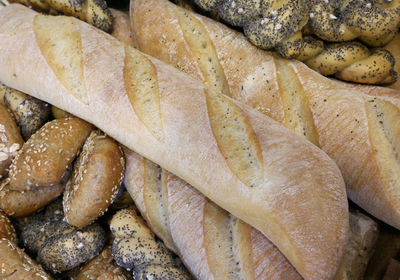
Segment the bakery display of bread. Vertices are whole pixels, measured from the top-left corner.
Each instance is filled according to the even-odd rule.
[[[256,48],[238,33],[190,12],[169,7],[166,2],[132,0],[137,15],[128,18],[128,1],[108,3],[121,10],[109,9],[113,21],[110,36],[72,17],[83,19],[79,10],[56,17],[40,15],[17,4],[10,5],[6,0],[0,0],[0,96],[4,111],[1,154],[4,158],[0,186],[0,231],[11,245],[2,253],[19,258],[1,259],[1,278],[20,279],[163,279],[333,279],[338,280],[397,279],[399,258],[396,237],[399,231],[376,220],[352,203],[348,207],[342,174],[347,185],[347,194],[370,212],[397,227],[397,185],[398,91],[348,83],[322,77],[307,67],[313,67],[326,75],[359,83],[389,83],[395,79],[396,65],[387,50],[395,57],[397,53],[395,33],[390,28],[396,24],[397,1],[375,1],[366,6],[360,0],[320,3],[316,1],[233,1],[227,0],[195,1],[215,7],[205,15],[224,22],[215,6],[230,20],[251,21],[251,9],[261,9],[263,19],[254,35],[264,34],[275,40],[291,34],[276,45],[279,54],[305,61],[308,66]],[[358,16],[364,33],[386,32],[387,36],[357,36],[369,46],[381,46],[391,41],[384,49],[368,49],[359,42],[324,42],[315,36],[310,19],[328,12],[342,24],[350,6],[355,9],[351,16]],[[59,14],[43,0],[26,5],[49,14]],[[380,23],[382,13],[393,18],[389,29],[367,25]],[[53,6],[87,8],[89,3],[52,2]],[[304,15],[308,22],[295,32],[296,23]],[[306,140],[322,148],[332,157],[341,170],[323,153]],[[178,0],[180,6],[194,8],[184,0]],[[296,133],[292,133],[264,115],[274,119]],[[157,58],[181,70],[184,74],[160,62]],[[10,139],[10,132],[19,136],[20,142]],[[370,8],[369,19],[365,18],[365,8]],[[51,166],[41,169],[42,161]]]
[[[400,168],[398,160],[399,140],[400,96],[397,91],[379,87],[353,85],[328,79],[311,70],[301,62],[279,58],[272,53],[255,48],[240,33],[210,19],[183,9],[165,0],[131,0],[132,29],[140,50],[158,58],[207,83],[210,87],[252,107],[269,116],[320,147],[338,164],[346,183],[348,197],[376,217],[400,229],[400,178],[397,178]],[[160,26],[152,30],[151,26]]]
[[[289,260],[303,277],[310,279],[331,278],[335,275],[342,258],[348,235],[348,208],[343,180],[335,163],[317,147],[266,116],[207,87],[202,83],[154,58],[145,55],[87,24],[70,17],[54,17],[41,15],[20,5],[11,5],[0,10],[0,63],[8,67],[0,68],[0,79],[7,85],[27,93],[89,121],[125,146],[152,160],[187,181],[220,206],[259,230],[269,238]],[[15,58],[24,58],[24,67],[18,62]],[[36,74],[31,76],[33,66]],[[18,37],[18,44],[13,43]],[[100,84],[97,77],[102,77]],[[10,23],[14,29],[11,33]]]

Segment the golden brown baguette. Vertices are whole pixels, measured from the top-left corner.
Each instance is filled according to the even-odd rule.
[[[341,261],[348,234],[348,208],[343,179],[336,165],[326,154],[303,138],[284,128],[280,124],[252,109],[210,89],[200,82],[162,62],[124,45],[114,38],[75,18],[59,16],[55,17],[40,15],[20,5],[11,5],[0,10],[0,63],[5,66],[0,69],[0,80],[7,85],[32,95],[92,123],[122,144],[135,151],[185,180],[221,207],[261,231],[281,250],[305,279],[326,279],[333,278]]]
[[[210,19],[185,10],[165,0],[132,0],[131,5],[131,18],[134,35],[138,43],[139,49],[166,62],[207,83],[209,87],[221,92],[266,114],[323,149],[339,165],[345,180],[349,197],[360,206],[378,218],[400,229],[400,167],[398,155],[400,151],[400,132],[398,124],[400,117],[400,92],[381,87],[354,85],[328,79],[311,70],[301,62],[285,60],[277,57],[272,53],[260,50],[250,44],[243,35],[225,26]]]
[[[197,279],[297,279],[301,278],[287,260],[271,242],[257,230],[223,210],[202,195],[187,183],[132,151],[125,149],[127,166],[124,183],[140,211],[149,226],[167,246],[181,257],[183,261]],[[356,280],[362,277],[372,253],[378,235],[377,224],[370,218],[352,209],[350,213],[350,236],[343,263],[339,270],[336,280]]]
[[[289,279],[293,280],[302,278],[273,244],[257,230],[226,212],[182,180],[132,151],[125,149],[127,167],[124,179],[124,184],[134,200],[143,217],[152,230],[163,240],[166,246],[180,256],[182,260],[194,276],[198,279],[261,279],[280,280]]]

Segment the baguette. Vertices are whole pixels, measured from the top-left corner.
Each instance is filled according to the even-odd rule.
[[[305,279],[330,279],[334,277],[342,258],[348,235],[348,208],[343,179],[336,165],[327,155],[304,139],[284,128],[280,124],[250,108],[218,93],[198,81],[166,64],[121,43],[116,39],[75,18],[60,16],[56,17],[40,15],[20,5],[11,5],[0,9],[0,65],[0,80],[7,85],[34,96],[92,123],[122,144],[135,151],[185,180],[221,207],[259,230],[272,241]]]
[[[294,280],[302,278],[274,245],[257,230],[220,208],[188,184],[182,180],[132,151],[124,149],[127,167],[124,179],[124,184],[134,200],[136,205],[149,226],[164,242],[166,246],[180,256],[182,260],[196,279],[260,279],[280,280],[289,279]]]
[[[220,208],[202,195],[187,183],[157,166],[157,165],[125,148],[127,167],[124,179],[124,184],[148,225],[169,248],[179,255],[191,272],[198,279],[303,279],[274,245],[258,231]],[[335,280],[361,279],[363,275],[374,248],[378,235],[377,224],[370,218],[356,211],[350,210],[350,236],[343,262]]]
[[[399,139],[400,101],[399,92],[381,87],[355,85],[328,79],[311,70],[301,62],[282,59],[269,52],[258,49],[249,43],[243,35],[225,26],[210,19],[185,10],[165,0],[132,0],[131,7],[132,30],[140,50],[180,69],[194,77],[204,81],[208,86],[252,107],[269,116],[323,149],[338,164],[346,183],[349,198],[374,216],[399,229],[400,225],[400,167],[398,155],[400,151]]]

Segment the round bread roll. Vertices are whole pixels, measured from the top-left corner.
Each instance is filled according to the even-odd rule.
[[[19,149],[23,146],[24,142],[22,138],[18,128],[11,114],[8,110],[4,105],[0,103],[0,179],[6,175],[9,166],[13,157]]]
[[[92,125],[76,117],[69,117],[67,118],[57,119],[47,123],[39,130],[27,141],[14,159],[10,167],[9,175],[10,181],[9,185],[11,190],[25,191],[40,187],[53,185],[60,181],[68,166],[73,161],[93,127]]]
[[[103,248],[105,244],[106,239],[104,230],[97,224],[93,224],[83,229],[75,229],[75,230],[65,234],[55,235],[47,239],[42,245],[38,253],[38,256],[41,264],[48,270],[54,273],[62,272],[74,268],[98,255]]]
[[[125,167],[125,163],[122,150],[114,140],[107,136],[99,130],[94,130],[87,139],[84,145],[81,153],[75,165],[72,178],[67,182],[63,203],[65,216],[69,224],[79,227],[83,227],[91,223],[99,217],[102,216],[114,200],[122,182]]]

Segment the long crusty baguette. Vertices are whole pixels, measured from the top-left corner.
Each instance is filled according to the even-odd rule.
[[[380,87],[347,84],[328,79],[311,70],[301,62],[285,60],[252,46],[243,35],[219,23],[178,7],[166,0],[131,0],[131,18],[134,35],[138,43],[139,49],[166,62],[203,81],[210,87],[259,110],[320,147],[336,162],[341,170],[345,180],[349,197],[360,206],[378,218],[400,229],[400,125],[400,95],[398,91]]]
[[[280,279],[284,280],[289,279],[293,280],[301,278],[276,247],[264,236],[254,228],[223,210],[202,195],[187,183],[132,151],[125,149],[127,167],[124,179],[124,184],[150,228],[161,238],[168,247],[180,256],[183,261],[197,279],[267,279],[271,280]],[[361,279],[373,251],[378,234],[377,225],[372,219],[352,209],[350,213],[350,236],[343,262],[335,279],[340,280],[352,280]]]
[[[220,208],[188,184],[182,180],[132,151],[124,149],[127,164],[124,183],[145,220],[154,232],[164,241],[165,245],[179,255],[186,266],[197,279],[245,279],[294,280],[302,278],[273,244],[257,230]]]
[[[252,109],[208,88],[202,83],[166,64],[124,45],[112,37],[74,18],[60,16],[56,17],[40,15],[20,5],[11,5],[0,10],[0,66],[0,80],[5,84],[34,96],[90,122],[123,144],[185,180],[224,209],[261,231],[282,251],[305,279],[330,279],[334,276],[341,261],[348,234],[348,208],[343,179],[336,165],[327,155],[304,139],[284,128],[280,124]]]

